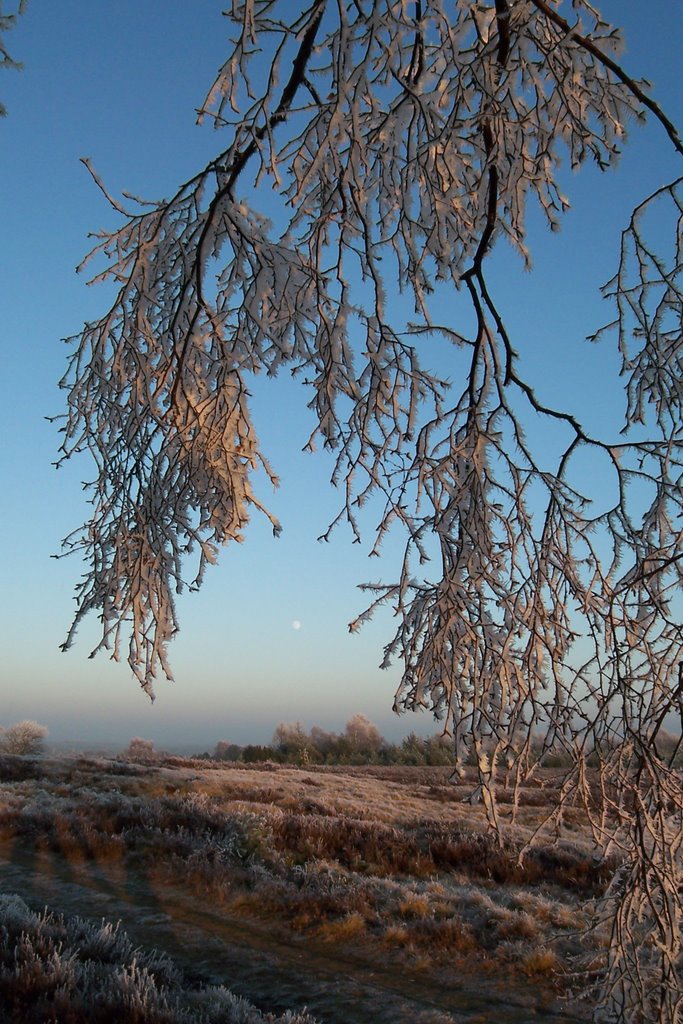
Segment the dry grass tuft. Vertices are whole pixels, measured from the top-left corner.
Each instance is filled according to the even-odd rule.
[[[354,912],[337,921],[327,921],[318,930],[319,935],[325,942],[347,942],[355,940],[366,933],[366,923],[364,918],[360,913]]]
[[[533,977],[542,976],[548,976],[557,974],[561,966],[558,958],[556,954],[553,950],[541,949],[536,949],[529,952],[523,959],[521,963],[521,967],[525,974]]]
[[[410,944],[410,932],[405,926],[399,925],[390,925],[383,933],[382,937],[385,943],[391,947],[395,947],[404,948]]]
[[[540,926],[530,915],[524,912],[520,913],[516,912],[503,911],[500,918],[496,923],[496,929],[497,937],[501,939],[535,939],[539,936]]]
[[[400,902],[398,906],[398,913],[405,918],[425,918],[430,915],[431,911],[430,903],[427,896],[414,893],[408,893]]]

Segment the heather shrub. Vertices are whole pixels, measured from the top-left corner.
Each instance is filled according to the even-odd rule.
[[[364,873],[425,875],[433,867],[428,855],[408,832],[380,823],[347,818],[310,817],[298,814],[291,814],[278,820],[273,829],[273,841],[277,848],[298,863],[319,859],[333,860],[345,867]]]
[[[19,758],[5,754],[0,748],[0,782],[5,783],[41,779],[45,772],[44,766],[39,761],[26,758]]]
[[[17,895],[0,896],[0,1010],[3,1020],[21,1020],[23,1024],[109,1024],[113,1019],[122,1024],[297,1024],[316,1024],[309,1014],[288,1012],[281,1016],[264,1015],[246,1001],[220,986],[193,988],[169,958],[161,954],[136,949],[118,926],[103,921],[99,926],[83,919],[31,911]]]

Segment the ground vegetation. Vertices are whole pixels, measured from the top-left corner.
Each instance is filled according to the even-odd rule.
[[[5,859],[21,860],[22,850],[46,861],[105,873],[118,888],[133,877],[154,893],[160,909],[170,908],[173,891],[211,907],[214,914],[265,921],[313,944],[363,951],[363,957],[436,981],[444,973],[481,976],[483,985],[505,976],[513,989],[524,976],[541,1004],[565,999],[568,1013],[586,1019],[592,1002],[574,995],[578,977],[598,979],[609,950],[609,929],[586,930],[619,865],[615,858],[595,858],[586,816],[580,807],[568,812],[559,833],[543,824],[562,784],[562,771],[543,769],[515,804],[511,792],[500,794],[505,833],[502,843],[487,831],[483,809],[469,801],[475,769],[454,788],[448,767],[427,766],[247,764],[162,757],[154,764],[129,761],[27,759],[5,756],[0,763],[0,851]],[[520,853],[534,832],[538,841],[522,860]]]

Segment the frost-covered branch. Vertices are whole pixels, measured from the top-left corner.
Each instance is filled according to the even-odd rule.
[[[615,944],[602,967],[601,1019],[637,1021],[644,1005],[661,1022],[679,1015],[680,949],[672,937],[680,924],[681,787],[678,769],[656,752],[663,723],[681,712],[683,542],[681,179],[664,184],[636,208],[623,234],[616,274],[603,290],[616,312],[594,338],[617,337],[627,398],[623,430],[605,438],[590,434],[572,408],[554,408],[529,383],[489,271],[490,255],[504,238],[530,266],[525,217],[533,199],[554,231],[568,205],[557,176],[563,156],[575,170],[589,157],[606,170],[617,160],[631,120],[650,115],[681,153],[677,129],[641,83],[618,62],[619,37],[587,0],[572,3],[574,25],[545,0],[498,0],[491,4],[315,2],[299,11],[282,0],[242,0],[230,9],[236,36],[201,113],[227,142],[214,160],[164,202],[130,205],[109,197],[123,224],[97,238],[94,279],[114,282],[119,291],[109,312],[76,337],[63,385],[69,396],[61,458],[89,449],[96,465],[91,520],[65,542],[88,560],[68,645],[85,613],[96,609],[103,623],[102,645],[117,651],[128,634],[128,661],[148,693],[177,626],[173,596],[182,587],[188,554],[197,554],[196,586],[221,545],[240,538],[253,510],[266,513],[250,482],[259,466],[276,482],[255,434],[247,403],[253,376],[287,369],[304,380],[317,423],[308,447],[321,443],[335,451],[334,481],[344,493],[338,517],[361,539],[360,508],[373,500],[381,513],[372,554],[391,530],[406,537],[394,584],[364,584],[372,602],[350,627],[355,630],[386,602],[398,620],[383,661],[404,664],[396,708],[431,708],[453,739],[457,766],[472,755],[479,767],[478,790],[494,829],[505,828],[495,796],[502,772],[519,782],[538,766],[531,746],[540,729],[543,755],[559,750],[572,761],[552,823],[558,826],[569,803],[582,803],[601,852],[618,851],[623,865],[599,912],[614,922]],[[612,493],[602,511],[576,466],[590,453]],[[426,365],[424,338],[439,338],[457,368],[452,383]],[[564,432],[564,445],[553,464],[539,452],[536,427],[545,422]],[[451,289],[470,305],[461,322],[443,323],[443,296]],[[261,187],[278,200],[268,220],[258,208]],[[657,937],[645,948],[641,937],[648,928]],[[397,293],[411,300],[411,319]]]
[[[3,8],[4,4],[0,1],[0,69],[4,68],[19,69],[23,66],[12,58],[6,47],[4,39],[5,33],[12,29],[16,22],[17,17],[22,14],[26,6],[26,0],[18,0],[14,13],[6,13]],[[0,102],[0,117],[5,116],[7,112],[4,105]]]

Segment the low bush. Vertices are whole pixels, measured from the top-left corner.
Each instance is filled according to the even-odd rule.
[[[48,727],[31,720],[25,719],[5,729],[0,726],[0,749],[10,754],[19,755],[35,755],[41,753],[43,749],[44,741],[48,734]]]

